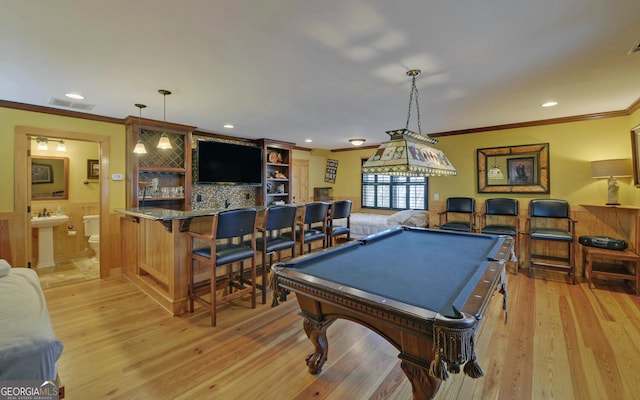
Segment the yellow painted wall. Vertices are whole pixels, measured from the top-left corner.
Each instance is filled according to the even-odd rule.
[[[442,199],[452,196],[470,196],[480,199],[496,196],[495,194],[477,194],[476,161],[476,149],[546,142],[550,143],[550,181],[551,193],[547,195],[511,195],[516,198],[525,199],[541,197],[564,198],[573,203],[605,203],[607,196],[606,182],[590,178],[590,161],[609,158],[631,158],[630,129],[640,125],[640,110],[630,116],[496,131],[439,138],[438,148],[444,151],[459,171],[457,177],[434,177],[430,179],[431,200],[436,192]],[[0,199],[0,213],[13,211],[14,184],[13,179],[14,158],[13,151],[14,127],[19,125],[70,131],[109,136],[111,140],[111,173],[125,173],[125,129],[124,125],[10,109],[0,108],[0,167],[5,172],[0,175],[0,185],[5,189]],[[309,188],[332,186],[335,198],[360,198],[360,159],[368,157],[374,149],[357,150],[334,152],[323,150],[294,150],[293,158],[309,160]],[[635,188],[631,178],[621,178],[620,199],[623,204],[640,205],[640,190]],[[120,208],[125,206],[125,181],[110,181],[110,208]],[[331,185],[323,181],[327,158],[338,160],[338,171],[335,184]],[[80,174],[86,174],[86,165],[79,165]]]
[[[3,172],[0,176],[0,187],[4,188],[0,199],[0,212],[14,212],[14,134],[16,126],[27,126],[106,136],[110,136],[110,173],[125,173],[125,124],[117,124],[34,112],[0,107],[0,140],[2,144],[0,148],[0,168]],[[109,208],[122,208],[125,204],[125,181],[109,181],[110,199]],[[80,165],[72,167],[79,170],[79,175],[86,174],[86,164],[78,161]],[[90,189],[97,191],[99,187],[95,187]],[[83,201],[80,197],[77,201]]]
[[[457,169],[458,174],[454,177],[430,177],[430,202],[438,193],[440,200],[454,196],[465,196],[480,199],[503,196],[502,194],[481,194],[477,192],[476,152],[477,148],[486,148],[541,143],[550,143],[550,194],[511,194],[507,196],[525,200],[548,197],[565,199],[574,204],[588,203],[603,204],[607,201],[607,181],[594,179],[590,175],[590,161],[615,158],[631,158],[630,119],[640,120],[640,112],[636,112],[632,117],[619,117],[495,131],[443,137],[438,138],[439,142],[436,147],[442,149]],[[329,157],[339,161],[338,173],[333,193],[335,197],[360,198],[360,159],[367,157],[373,153],[372,149],[350,151],[332,152]],[[640,206],[640,190],[634,187],[632,178],[620,178],[620,200],[622,204]]]

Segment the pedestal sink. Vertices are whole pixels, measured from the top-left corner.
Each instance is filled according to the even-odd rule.
[[[39,229],[38,243],[38,263],[36,268],[41,268],[52,267],[56,265],[54,259],[53,234],[53,227],[59,225],[66,223],[70,218],[66,215],[54,215],[56,216],[34,217],[31,220],[31,227]]]

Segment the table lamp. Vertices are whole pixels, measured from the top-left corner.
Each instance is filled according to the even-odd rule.
[[[626,177],[631,176],[631,164],[630,159],[608,159],[610,160],[591,161],[591,172],[592,178],[608,178],[608,198],[607,205],[620,205],[618,198],[619,186],[616,177]]]

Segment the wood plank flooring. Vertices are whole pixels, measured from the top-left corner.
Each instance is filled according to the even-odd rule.
[[[171,317],[124,278],[108,280],[96,280],[44,290],[55,331],[65,346],[58,368],[69,399],[407,399],[411,399],[411,387],[400,368],[396,350],[376,334],[352,322],[339,320],[329,329],[329,358],[320,376],[308,374],[304,359],[313,347],[304,334],[295,297],[275,308],[261,304],[253,311],[246,300],[220,307],[217,328],[210,328],[209,313],[197,306],[194,314]],[[562,274],[554,273],[531,279],[525,274],[508,274],[509,302],[508,323],[504,323],[501,298],[496,295],[481,327],[477,344],[478,359],[485,373],[484,377],[476,380],[460,375],[451,375],[436,396],[440,399],[640,399],[640,299],[619,284],[598,283],[593,290],[585,284],[569,285]]]

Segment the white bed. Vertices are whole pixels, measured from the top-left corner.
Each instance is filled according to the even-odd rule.
[[[2,276],[6,269],[0,276],[0,381],[49,381],[56,382],[57,370],[57,362],[63,350],[63,344],[55,336],[45,300],[36,272],[30,269],[9,267],[8,274]],[[4,264],[8,265],[5,260],[0,260]]]
[[[428,212],[423,210],[403,210],[390,215],[386,215],[370,213],[352,213],[350,216],[350,224],[351,238],[360,239],[372,234],[374,234],[390,228],[403,225],[408,226],[428,227]],[[346,219],[335,220],[333,225],[346,226]]]

